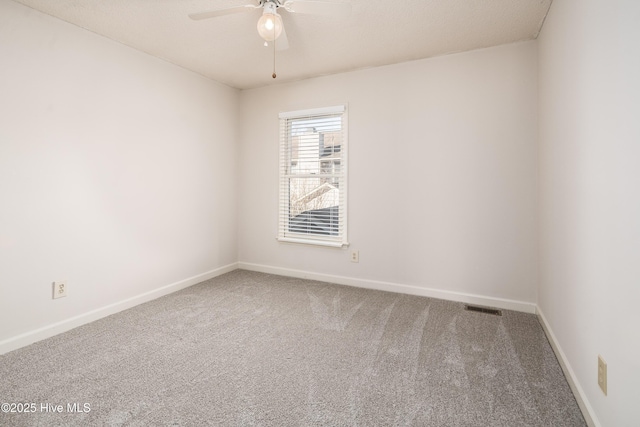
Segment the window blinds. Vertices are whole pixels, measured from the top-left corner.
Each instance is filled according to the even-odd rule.
[[[280,133],[279,228],[278,239],[284,241],[335,246],[347,245],[347,219],[346,212],[347,176],[346,169],[347,165],[346,108],[341,106],[318,109],[280,113]]]

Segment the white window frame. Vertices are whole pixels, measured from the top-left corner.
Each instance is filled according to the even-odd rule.
[[[347,221],[348,161],[348,121],[346,104],[330,107],[284,112],[279,114],[280,129],[279,146],[279,192],[278,215],[278,233],[277,240],[281,242],[306,244],[333,247],[339,247],[348,246],[347,233]],[[298,233],[290,231],[290,202],[289,195],[291,178],[301,179],[306,177],[290,173],[292,136],[289,131],[290,127],[288,124],[291,119],[318,118],[329,115],[340,115],[342,120],[341,126],[342,138],[340,150],[341,154],[340,158],[341,172],[337,177],[340,183],[338,187],[339,194],[338,235],[332,236],[310,233]],[[320,172],[318,176],[326,176],[336,177],[334,173],[327,175]]]

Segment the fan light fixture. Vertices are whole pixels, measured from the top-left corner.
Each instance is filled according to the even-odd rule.
[[[268,42],[270,42],[276,39],[281,35],[283,28],[282,18],[280,16],[276,11],[276,4],[271,1],[265,3],[263,13],[259,20],[258,19],[257,28],[258,32],[262,38]]]
[[[351,12],[351,4],[345,1],[327,0],[251,0],[251,4],[247,4],[220,9],[188,14],[192,20],[202,20],[236,13],[251,12],[257,9],[263,9],[262,15],[258,21],[257,26],[258,33],[265,41],[264,45],[269,47],[269,42],[272,42],[274,58],[273,67],[274,71],[271,77],[276,78],[276,50],[288,49],[289,43],[281,16],[277,13],[277,9],[282,7],[288,14],[317,14],[326,15],[330,13],[339,13],[346,16]],[[275,41],[280,38],[277,48]]]

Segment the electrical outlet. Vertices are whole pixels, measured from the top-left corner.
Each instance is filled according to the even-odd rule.
[[[65,281],[62,281],[58,282],[54,282],[53,285],[53,299],[61,298],[67,296],[67,285]]]
[[[351,262],[358,263],[359,261],[359,251],[351,251]]]
[[[600,354],[598,357],[598,384],[605,396],[607,395],[607,365],[605,361]]]

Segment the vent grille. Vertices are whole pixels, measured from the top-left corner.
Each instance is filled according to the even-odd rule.
[[[498,316],[502,316],[502,311],[497,309],[479,306],[465,304],[465,310],[470,311],[483,313]]]

